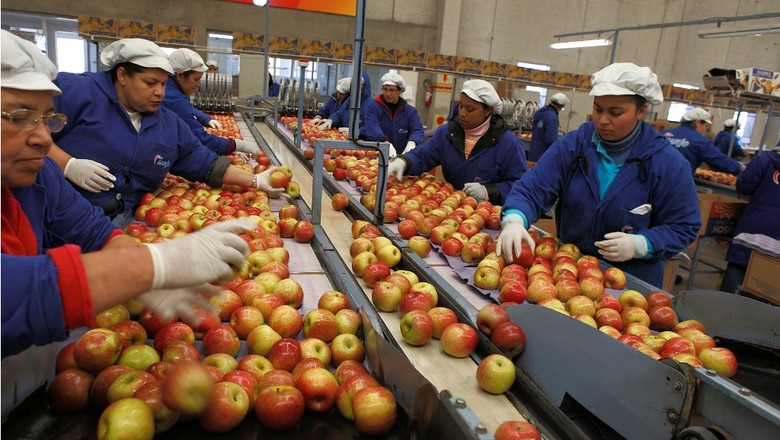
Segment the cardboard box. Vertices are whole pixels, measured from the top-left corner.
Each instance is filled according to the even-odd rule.
[[[748,201],[722,195],[710,194],[705,194],[699,193],[699,205],[702,225],[698,234],[699,236],[716,237],[724,237],[729,238],[733,237],[735,228],[738,220],[741,216]]]
[[[532,226],[534,226],[549,234],[556,234],[556,227],[554,219],[540,219]]]
[[[747,92],[774,97],[780,97],[780,72],[771,71],[757,68],[750,67],[748,68],[740,69],[741,76],[740,81],[744,90]]]
[[[753,251],[749,262],[747,268],[742,288],[746,291],[752,294],[765,299],[777,305],[780,305],[780,259],[755,251]]]

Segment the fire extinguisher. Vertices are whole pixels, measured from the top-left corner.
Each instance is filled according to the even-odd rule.
[[[431,102],[432,102],[433,90],[430,79],[425,79],[423,83],[423,84],[425,88],[425,97],[424,102],[426,106],[430,106]]]

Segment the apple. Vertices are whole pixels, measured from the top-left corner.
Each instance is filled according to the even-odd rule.
[[[646,299],[648,303],[648,308],[650,309],[656,306],[662,305],[666,306],[673,307],[673,302],[672,298],[668,293],[660,291],[653,291],[646,294]]]
[[[529,247],[527,243],[523,242],[521,245],[521,253],[518,255],[503,255],[508,265],[511,263],[518,264],[524,267],[528,267],[531,266],[534,258],[535,257],[534,250]]]
[[[599,327],[604,326],[609,326],[619,331],[623,330],[624,326],[622,318],[621,313],[614,309],[610,308],[602,308],[597,310],[594,316]]]
[[[162,394],[164,404],[173,410],[188,414],[198,414],[207,406],[213,383],[210,373],[204,364],[194,361],[181,361],[175,364],[163,382]]]
[[[294,204],[286,204],[279,209],[278,215],[280,220],[286,218],[291,218],[298,219],[299,215],[299,211],[298,207]]]
[[[677,353],[671,356],[672,359],[680,363],[686,363],[690,365],[695,368],[704,367],[703,363],[695,354],[684,352],[680,352],[682,353]],[[663,357],[663,354],[660,356]]]
[[[483,259],[485,255],[485,248],[480,243],[470,242],[466,243],[462,249],[460,256],[463,262],[468,264],[477,263]]]
[[[374,246],[372,240],[364,237],[359,237],[354,239],[350,245],[350,255],[353,259],[362,252],[369,252],[373,254],[374,250]]]
[[[247,337],[246,342],[247,349],[250,353],[265,356],[269,354],[274,343],[282,338],[273,328],[266,324],[264,324],[252,330]]]
[[[624,309],[628,307],[638,307],[646,311],[648,310],[648,302],[644,295],[639,292],[635,290],[627,290],[622,292],[618,298],[622,308]]]
[[[290,176],[283,172],[277,169],[270,173],[269,178],[269,183],[272,188],[286,188],[290,181]]]
[[[247,414],[250,406],[250,400],[246,390],[240,385],[232,382],[224,381],[215,384],[209,396],[207,405],[203,411],[198,415],[198,420],[201,426],[207,431],[215,433],[221,433],[226,432],[238,426]]]
[[[320,339],[312,337],[302,339],[299,344],[300,346],[302,359],[307,359],[311,358],[319,360],[320,366],[325,366],[329,365],[332,357],[331,347],[326,343]]]
[[[141,439],[153,439],[155,432],[155,422],[152,411],[146,403],[139,399],[130,397],[126,399],[122,399],[111,404],[102,412],[98,421],[97,430],[97,436],[98,440],[106,440],[126,438]]]
[[[95,314],[96,328],[110,328],[115,324],[120,322],[129,320],[130,316],[129,312],[123,304],[119,304],[102,311]]]
[[[509,390],[514,382],[516,373],[515,366],[510,359],[503,355],[497,354],[492,354],[482,359],[476,370],[476,379],[478,384],[481,389],[492,394],[501,394]]]
[[[167,376],[174,364],[172,362],[160,361],[149,366],[146,371],[151,374],[159,381],[164,380]]]
[[[201,362],[208,367],[215,367],[222,374],[217,374],[214,372],[218,382],[224,375],[231,371],[234,371],[238,366],[238,362],[236,358],[226,353],[216,353],[206,356]]]
[[[162,381],[158,381],[147,383],[143,385],[134,393],[132,397],[143,401],[149,408],[152,412],[154,423],[154,429],[155,435],[168,431],[173,427],[180,417],[180,413],[172,410],[163,404],[162,395]]]
[[[598,327],[598,330],[602,332],[615,339],[619,339],[621,335],[621,332],[615,328],[608,325],[605,325]]]
[[[333,195],[331,200],[332,204],[332,208],[337,211],[342,211],[348,207],[349,201],[347,195],[341,193],[337,193]]]
[[[280,339],[273,344],[267,358],[273,364],[274,368],[288,371],[292,371],[296,364],[302,360],[302,354],[300,344],[296,339],[286,337],[281,339]]]
[[[518,325],[512,322],[504,322],[494,329],[491,335],[491,341],[506,357],[513,358],[520,355],[524,351],[526,340],[526,336],[522,328]]]
[[[300,197],[300,186],[297,182],[291,181],[290,181],[287,186],[284,192],[292,198],[295,199]]]
[[[362,326],[362,318],[359,313],[351,309],[347,308],[338,311],[335,316],[339,334],[350,334],[357,335]]]
[[[254,306],[242,306],[235,309],[229,317],[229,324],[239,339],[245,340],[253,329],[265,323],[262,312]],[[205,336],[204,338],[204,349],[205,347]]]
[[[370,224],[368,221],[364,220],[356,220],[352,222],[351,227],[351,231],[353,239],[357,239],[360,234],[362,229]]]
[[[273,261],[267,264],[260,269],[260,273],[264,273],[271,272],[277,274],[281,279],[285,279],[289,278],[290,274],[289,268],[286,263],[282,263],[281,261]]]
[[[60,372],[52,379],[47,391],[47,399],[51,410],[56,413],[79,412],[88,408],[90,400],[90,390],[95,378],[93,375],[79,368],[70,368]]]
[[[202,340],[203,336],[210,330],[219,326],[221,322],[219,316],[204,308],[196,308],[192,311],[195,317],[192,322],[198,322],[197,326],[189,324],[196,340]]]
[[[662,347],[662,350],[660,354],[662,358],[672,357],[677,354],[681,353],[685,353],[696,354],[695,345],[689,340],[682,337],[675,337],[677,338],[672,338],[666,341]]]
[[[433,330],[433,321],[426,311],[418,310],[412,310],[402,316],[400,323],[400,327],[402,336],[405,342],[414,346],[420,346],[425,344],[432,338]]]
[[[231,326],[227,324],[222,324],[207,331],[203,337],[203,351],[208,355],[219,353],[227,354],[233,357],[237,356],[240,349],[240,343],[239,336]]]
[[[199,361],[201,358],[201,354],[198,348],[193,343],[180,340],[174,340],[164,350],[159,360],[172,363],[184,360],[192,360]]]
[[[402,275],[408,279],[410,283],[410,285],[413,285],[419,282],[419,278],[416,273],[413,272],[408,270],[400,269],[401,270],[397,270],[393,273],[396,273]]]
[[[336,335],[331,344],[331,364],[336,367],[345,360],[353,360],[359,362],[363,362],[365,355],[365,348],[360,338],[353,334],[347,333]]]
[[[103,408],[109,404],[107,394],[108,389],[115,379],[125,373],[133,371],[133,368],[125,365],[112,365],[99,372],[93,381],[89,391],[89,398],[93,405],[99,408]]]
[[[270,293],[259,295],[252,299],[250,306],[260,311],[263,316],[264,323],[268,321],[274,309],[284,304],[284,300],[281,296]]]
[[[704,348],[699,352],[698,356],[705,368],[713,370],[726,377],[731,377],[735,375],[737,371],[738,365],[735,355],[728,349],[724,347],[707,347],[709,348]]]
[[[472,327],[463,323],[453,323],[446,327],[441,334],[441,346],[444,352],[453,357],[465,357],[470,355],[476,347],[478,340],[478,336],[476,330]]]
[[[290,430],[294,428],[298,425],[304,414],[306,406],[303,395],[296,387],[289,385],[268,386],[259,392],[255,404],[255,414],[262,425],[271,430],[276,431]]]
[[[474,283],[476,287],[485,290],[493,290],[498,289],[500,278],[500,271],[494,267],[487,266],[477,267],[474,276]]]
[[[147,332],[140,323],[136,321],[126,320],[117,323],[110,327],[110,329],[117,333],[122,341],[122,348],[123,350],[134,344],[146,344],[148,339]],[[70,350],[70,356],[72,360],[72,348]],[[72,347],[74,346],[69,344]]]
[[[417,227],[414,221],[410,219],[405,219],[399,222],[397,227],[400,237],[407,240],[417,235]]]
[[[372,291],[372,302],[377,309],[377,310],[385,312],[392,312],[398,309],[403,294],[398,286],[388,281],[379,281],[374,284]]]
[[[681,321],[675,326],[674,331],[678,333],[685,329],[691,329],[689,328],[697,329],[705,333],[706,333],[704,325],[700,321],[693,319],[689,319],[687,320]]]
[[[594,302],[597,311],[603,308],[611,308],[619,312],[622,312],[622,307],[619,301],[614,297],[606,293],[599,296]]]
[[[272,311],[267,324],[283,338],[293,338],[297,336],[304,327],[304,322],[303,318],[295,308],[285,304],[278,307]]]
[[[676,312],[672,307],[664,305],[660,305],[652,308],[647,312],[650,319],[650,326],[652,329],[660,331],[665,330],[673,330],[678,323],[678,318]]]
[[[73,351],[75,347],[75,342],[71,342],[63,347],[57,354],[55,364],[55,373],[59,373],[67,369],[72,368],[78,368],[77,364],[73,358]]]
[[[716,344],[713,338],[701,331],[696,329],[691,328],[689,329],[684,329],[680,331],[679,335],[689,340],[694,343],[695,349],[695,354],[699,354],[704,348],[713,348]],[[664,307],[663,305],[658,307]]]
[[[354,414],[355,426],[358,431],[364,435],[376,436],[383,435],[391,431],[395,424],[397,416],[397,407],[395,399],[391,391],[382,386],[376,385],[366,387],[356,391],[352,399],[352,406]]]
[[[375,261],[368,264],[363,271],[362,274],[363,279],[369,287],[373,288],[376,283],[383,280],[390,275],[391,271],[390,267],[385,263],[381,261]]]
[[[566,307],[569,312],[572,316],[579,314],[585,314],[589,316],[594,316],[596,311],[594,301],[587,297],[582,295],[578,295],[569,299],[566,303]]]
[[[283,242],[281,238],[276,236],[270,236],[266,237],[266,241],[267,251],[274,261],[279,262],[286,264],[289,264],[289,251],[283,247]]]
[[[299,309],[302,306],[304,295],[303,289],[299,283],[295,280],[290,278],[279,280],[274,286],[272,293],[280,296],[284,300],[285,304],[295,309]]]
[[[226,376],[234,371],[244,371],[252,375],[259,384],[262,378],[268,373],[274,370],[273,364],[266,358],[258,354],[249,354],[241,357],[237,365],[236,369],[225,374]]]
[[[446,307],[434,307],[427,311],[433,322],[433,328],[432,337],[440,340],[442,332],[451,324],[459,322],[458,321],[457,315],[450,309]]]
[[[576,279],[562,278],[555,282],[555,286],[557,291],[557,298],[564,302],[568,301],[570,299],[580,295],[580,288],[579,284]]]
[[[580,289],[581,294],[586,296],[594,301],[600,297],[601,295],[605,293],[605,289],[603,285],[603,281],[595,277],[587,275],[583,277],[581,272],[579,283]]]
[[[122,351],[122,341],[119,335],[115,332],[109,329],[102,328],[90,329],[80,337],[75,343],[73,350],[73,357],[78,367],[90,373],[97,374],[103,369],[114,364],[119,357]]]
[[[312,223],[304,220],[297,223],[294,229],[293,237],[297,242],[304,243],[310,243],[314,236],[314,227]]]
[[[477,328],[484,334],[489,337],[490,337],[493,331],[500,325],[511,320],[503,306],[493,303],[484,306],[477,312],[476,319]]]
[[[616,267],[608,267],[603,273],[604,282],[604,286],[608,288],[620,290],[626,287],[627,280],[625,274],[622,270]]]
[[[391,268],[396,266],[401,260],[401,252],[399,248],[391,244],[392,245],[383,246],[380,248],[375,248],[376,256],[378,260],[384,263]]]
[[[430,303],[430,307],[435,307],[438,302],[438,294],[436,289],[431,283],[425,282],[419,282],[412,284],[408,293],[421,293],[425,294],[428,298]]]
[[[123,350],[118,359],[117,364],[129,366],[136,370],[144,371],[151,365],[161,360],[161,358],[157,351],[149,345],[135,344],[129,346]]]
[[[363,251],[354,257],[352,261],[352,270],[357,276],[362,277],[363,272],[368,265],[373,262],[377,261],[377,256],[372,252],[367,251]]]
[[[404,315],[413,310],[420,310],[426,312],[433,307],[431,303],[430,298],[427,294],[421,291],[410,291],[410,292],[401,296],[400,302],[398,308],[401,315]]]
[[[164,325],[155,335],[153,342],[154,348],[161,354],[164,352],[168,345],[170,345],[173,341],[180,340],[185,342],[194,343],[195,339],[195,332],[190,326],[182,322],[175,322]]]
[[[314,368],[305,371],[298,380],[296,386],[300,391],[304,398],[305,405],[307,409],[313,412],[322,413],[329,411],[335,405],[335,401],[339,386],[333,374],[325,368]]]
[[[355,375],[360,375],[364,374],[369,375],[368,371],[365,366],[361,363],[353,360],[346,360],[342,362],[336,367],[334,375],[340,385],[344,384],[346,380]]]
[[[147,383],[155,382],[158,380],[152,375],[145,371],[138,371],[134,370],[122,374],[115,378],[113,382],[109,386],[106,392],[106,398],[108,403],[131,397],[142,386]]]
[[[279,231],[279,235],[284,238],[292,238],[294,234],[295,229],[299,221],[295,218],[284,218],[279,221],[278,224]]]
[[[229,290],[223,289],[217,294],[209,298],[209,303],[217,314],[220,320],[224,322],[230,320],[231,315],[235,310],[243,305],[242,300],[238,294]]]
[[[650,328],[644,324],[640,322],[630,322],[625,325],[623,332],[626,334],[632,334],[640,337],[641,338],[653,334]]]
[[[444,242],[448,239],[452,237],[452,234],[457,231],[453,226],[440,224],[440,225],[433,227],[430,232],[430,240],[432,244],[439,245],[444,247]]]
[[[551,281],[545,280],[539,280],[535,282],[531,281],[527,288],[527,298],[528,302],[535,304],[547,299],[556,299],[558,294],[557,288]]]
[[[441,252],[446,255],[452,257],[459,257],[461,254],[464,246],[463,242],[458,239],[454,237],[449,237],[442,242],[441,247]]]
[[[418,235],[414,235],[408,239],[408,244],[409,248],[413,250],[416,254],[422,258],[424,258],[429,255],[432,248],[430,241],[426,238]]]
[[[324,309],[316,309],[307,313],[303,322],[303,327],[304,337],[309,338],[317,338],[329,344],[338,334],[338,327],[335,316],[332,312]]]
[[[642,341],[654,351],[654,352],[659,353],[662,351],[662,348],[666,341],[666,339],[661,336],[650,334],[648,335],[642,336]]]
[[[629,306],[622,309],[621,315],[624,326],[631,322],[639,322],[649,327],[650,323],[650,319],[646,311],[640,307]]]
[[[361,389],[371,386],[379,385],[379,382],[372,376],[366,372],[361,372],[352,375],[340,382],[337,376],[337,381],[340,385],[336,397],[336,406],[341,414],[348,420],[354,421],[354,412],[352,404],[355,393]]]
[[[318,300],[318,308],[327,310],[334,314],[343,309],[349,308],[349,298],[343,293],[335,290],[331,290],[323,293]]]

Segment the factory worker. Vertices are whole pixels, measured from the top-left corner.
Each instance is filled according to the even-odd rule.
[[[231,154],[235,151],[243,152],[255,156],[259,151],[259,147],[255,142],[238,139],[224,138],[207,133],[204,128],[204,124],[213,128],[221,128],[221,124],[204,113],[194,108],[191,103],[190,96],[198,89],[202,77],[207,68],[199,54],[187,48],[181,48],[172,52],[169,56],[169,61],[174,72],[167,81],[163,103],[163,107],[178,115],[186,124],[201,143],[214,153],[221,155]]]
[[[629,63],[614,63],[592,75],[590,94],[593,98],[592,121],[557,139],[536,165],[515,183],[502,209],[502,229],[497,240],[497,252],[508,260],[520,253],[523,241],[534,249],[534,243],[526,229],[554,205],[557,233],[562,243],[571,243],[579,247],[582,253],[599,256],[625,271],[655,286],[662,284],[664,261],[687,248],[695,239],[700,226],[697,194],[688,164],[662,136],[643,120],[649,105],[659,105],[664,99],[656,75],[648,68]]]
[[[723,124],[724,128],[715,137],[713,142],[718,149],[725,155],[728,155],[729,148],[732,147],[731,158],[737,158],[745,156],[744,150],[743,150],[738,136],[736,136],[736,132],[740,127],[738,123],[735,119],[727,119]]]
[[[55,65],[33,44],[2,29],[0,36],[2,47],[0,90],[2,101],[2,198],[2,357],[18,353],[33,345],[42,345],[67,339],[69,330],[95,325],[95,314],[137,296],[148,309],[167,318],[178,315],[194,324],[199,323],[192,307],[208,304],[201,292],[209,294],[215,290],[206,283],[232,276],[235,267],[241,267],[249,248],[235,233],[254,228],[257,224],[250,218],[221,223],[184,237],[156,244],[140,245],[117,229],[101,210],[91,205],[66,182],[60,168],[45,155],[52,144],[51,133],[60,131],[70,122],[65,115],[55,112],[52,96],[61,94],[53,81],[57,73]]]
[[[698,107],[688,111],[683,115],[679,126],[665,131],[663,134],[690,164],[691,176],[703,161],[715,170],[736,175],[744,169],[744,165],[737,161],[728,157],[723,153],[704,135],[710,132],[712,124],[711,115],[705,109]]]
[[[143,193],[158,190],[168,173],[217,187],[228,184],[252,187],[266,191],[274,198],[284,191],[270,187],[269,176],[273,167],[258,175],[232,166],[229,158],[217,155],[201,144],[183,120],[162,105],[166,83],[174,72],[164,51],[152,42],[142,39],[121,39],[105,47],[100,55],[101,62],[111,69],[105,72],[77,74],[60,72],[55,82],[63,94],[54,98],[56,110],[68,116],[68,123],[62,131],[54,134],[54,144],[49,154],[62,168],[66,177],[87,200],[99,207],[121,228],[132,221],[132,214]]]
[[[207,67],[207,72],[212,73],[217,73],[218,71],[218,62],[212,59],[210,59],[205,63]]]
[[[268,96],[271,97],[276,97],[279,95],[280,89],[280,84],[276,83],[273,78],[273,77],[269,71],[268,76]]]
[[[318,109],[314,117],[310,122],[310,123],[319,125],[323,119],[329,119],[330,115],[336,112],[344,101],[349,97],[351,82],[351,78],[347,77],[337,81],[336,90],[326,100],[322,107]]]
[[[349,91],[348,95],[341,103],[335,112],[333,112],[328,118],[321,120],[318,127],[321,131],[330,128],[349,127],[350,106]],[[360,91],[361,89],[359,118],[358,123],[358,128],[362,127],[364,122],[364,112],[368,105],[373,99],[371,92],[371,83],[367,71],[362,72]]]
[[[418,175],[440,165],[445,180],[460,190],[480,201],[487,200],[494,204],[503,204],[514,182],[521,177],[527,168],[524,150],[518,138],[513,134],[500,114],[502,103],[493,86],[484,80],[468,80],[463,83],[463,89],[459,96],[459,115],[437,129],[431,139],[409,152],[399,156],[388,165],[388,173],[400,180],[404,174]]]
[[[532,134],[528,156],[529,161],[537,162],[544,152],[547,151],[554,141],[558,138],[559,118],[559,114],[568,105],[569,101],[568,97],[562,93],[556,93],[550,99],[549,104],[535,112],[532,125]]]
[[[411,151],[424,140],[424,132],[421,120],[416,109],[407,103],[400,95],[407,89],[403,77],[396,73],[387,73],[381,77],[382,91],[364,110],[364,125],[361,131],[361,138],[372,141],[390,142],[390,156],[394,157],[398,154]]]

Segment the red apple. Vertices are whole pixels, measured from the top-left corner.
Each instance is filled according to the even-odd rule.
[[[161,357],[161,361],[172,363],[184,360],[192,360],[199,361],[201,358],[201,354],[197,347],[193,343],[180,340],[174,340],[166,348]]]
[[[470,355],[476,347],[478,340],[478,336],[476,330],[472,327],[464,323],[453,323],[446,327],[441,334],[441,346],[444,352],[453,357],[465,357]]]
[[[660,305],[652,308],[647,312],[650,319],[650,326],[652,329],[660,331],[665,330],[673,330],[678,323],[678,318],[676,312],[671,306]]]
[[[262,312],[254,306],[241,306],[233,311],[229,319],[229,324],[240,340],[245,340],[251,331],[264,323],[264,318]],[[204,348],[205,346],[205,337],[204,339]]]
[[[334,314],[343,309],[349,308],[349,298],[344,293],[333,290],[323,292],[318,301],[318,308],[327,310]]]
[[[347,333],[336,335],[331,344],[331,362],[333,366],[338,367],[339,364],[347,360],[353,360],[359,362],[363,362],[365,355],[365,348],[360,338],[353,334]]]
[[[88,331],[79,338],[76,342],[73,351],[73,357],[78,367],[90,373],[96,374],[105,368],[114,364],[121,354],[122,348],[122,341],[119,335],[115,332],[111,330],[103,328],[96,328]]]
[[[250,353],[265,356],[269,354],[274,343],[282,338],[275,330],[268,325],[264,324],[253,329],[247,337],[246,342],[247,349]]]
[[[428,310],[429,317],[431,316],[433,323],[433,330],[432,337],[440,340],[442,332],[451,324],[459,322],[458,321],[457,315],[450,309],[446,307],[435,307]]]
[[[194,331],[190,326],[183,322],[175,322],[164,325],[154,336],[154,347],[161,355],[168,346],[174,341],[179,340],[190,343],[194,343],[195,337]]]
[[[616,267],[609,267],[603,272],[604,284],[605,287],[618,290],[625,288],[627,281],[625,274],[622,270]]]
[[[400,323],[401,333],[405,342],[411,345],[416,346],[424,345],[432,338],[433,330],[433,323],[432,318],[428,315],[427,311],[417,310],[412,310],[402,316]]]
[[[47,391],[47,399],[51,410],[56,413],[79,412],[88,408],[90,400],[90,390],[95,378],[93,375],[79,368],[70,368],[58,373],[52,380]]]
[[[499,425],[494,434],[495,440],[541,440],[541,436],[537,429],[530,423],[526,421],[508,420]]]
[[[357,335],[362,326],[362,318],[359,313],[352,309],[347,308],[338,311],[335,315],[339,334],[350,334]]]
[[[136,390],[137,390],[146,383],[156,382],[158,380],[149,373],[142,371],[130,371],[120,375],[111,383],[106,392],[107,402],[110,403],[127,398],[132,397]]]
[[[313,412],[324,413],[331,409],[335,404],[335,400],[338,389],[338,384],[333,374],[324,368],[314,368],[305,371],[298,380],[296,386],[303,395],[305,404],[307,409]]]
[[[646,299],[648,303],[648,307],[651,308],[661,305],[666,306],[673,307],[673,302],[672,298],[668,293],[660,291],[653,291],[646,294]]]
[[[316,309],[307,313],[304,319],[303,327],[304,337],[309,338],[317,338],[329,344],[338,334],[338,327],[334,313],[324,309]]]
[[[510,321],[509,315],[503,307],[497,304],[488,304],[484,306],[477,312],[476,321],[477,326],[482,333],[489,337],[490,337],[493,331],[500,325]]]
[[[268,373],[275,370],[271,362],[266,358],[258,354],[251,353],[240,358],[238,362],[237,369],[233,371],[244,371],[252,375],[257,380],[259,385],[263,377]],[[231,373],[233,372],[228,372],[226,376]]]
[[[290,430],[296,427],[302,418],[306,407],[303,395],[295,386],[285,385],[266,387],[258,393],[255,405],[255,414],[262,425],[271,430],[276,431]]]
[[[292,371],[295,366],[302,358],[300,343],[295,339],[287,337],[279,340],[273,344],[267,358],[273,364],[274,368],[288,371]]]
[[[182,361],[175,364],[163,383],[163,403],[173,410],[188,414],[198,414],[207,406],[213,383],[212,378],[205,365],[199,362],[191,361]]]
[[[491,336],[491,341],[506,357],[513,358],[518,356],[524,351],[526,340],[525,334],[521,327],[514,323],[510,322],[505,322],[496,327]]]
[[[422,258],[427,257],[430,253],[432,247],[429,240],[426,238],[418,235],[414,235],[408,239],[408,244],[409,248],[413,250],[416,254]]]
[[[391,282],[385,281],[379,281],[374,284],[372,291],[372,302],[377,309],[377,310],[385,312],[392,312],[398,309],[403,295],[399,287]]]
[[[738,367],[737,359],[729,349],[722,347],[703,348],[698,355],[704,367],[715,371],[726,377],[731,377],[735,375]]]
[[[132,397],[143,401],[149,408],[152,412],[155,425],[154,428],[155,435],[165,432],[174,426],[180,417],[180,413],[172,410],[163,403],[162,396],[162,381],[158,381],[147,383],[143,385],[134,393]]]
[[[375,261],[368,264],[363,271],[362,274],[363,279],[369,287],[373,288],[376,283],[383,280],[389,276],[391,272],[390,267],[386,263],[379,261]]]
[[[395,424],[397,416],[397,407],[395,399],[392,393],[386,388],[378,385],[376,386],[368,386],[357,391],[354,395],[352,401],[356,428],[361,434],[375,436],[383,435],[391,431]]]

